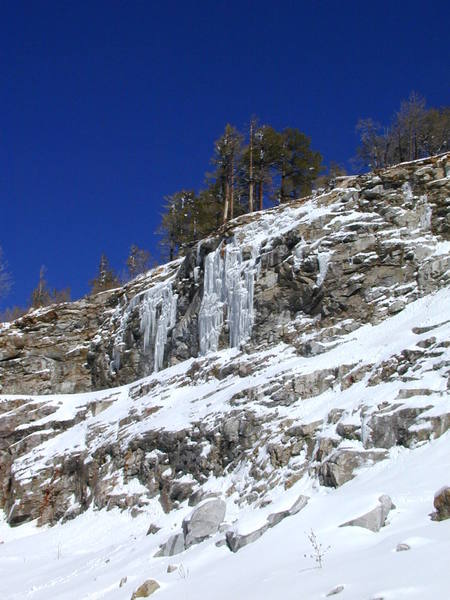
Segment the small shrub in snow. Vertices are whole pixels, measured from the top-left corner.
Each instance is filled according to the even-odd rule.
[[[308,557],[314,560],[316,567],[321,569],[323,565],[323,560],[325,555],[331,548],[331,546],[325,547],[321,544],[312,528],[310,532],[307,536],[312,548],[312,551],[310,555],[305,554],[304,557]]]

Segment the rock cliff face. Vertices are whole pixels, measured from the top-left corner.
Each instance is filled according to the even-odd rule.
[[[450,154],[396,166],[378,173],[338,179],[336,187],[320,195],[267,211],[244,216],[234,221],[217,237],[200,242],[188,252],[185,258],[159,268],[119,289],[68,304],[54,306],[26,315],[12,324],[0,326],[0,391],[4,393],[50,394],[96,390],[129,383],[164,367],[226,347],[244,347],[250,352],[262,346],[282,342],[292,344],[301,356],[316,354],[335,336],[366,323],[378,323],[388,315],[402,310],[408,303],[445,285],[448,281],[450,226]]]
[[[391,168],[379,173],[338,179],[337,187],[289,205],[235,219],[218,237],[199,242],[184,258],[157,269],[121,288],[78,302],[41,309],[0,328],[0,502],[11,525],[38,518],[40,524],[72,518],[88,508],[118,507],[142,511],[156,500],[165,513],[217,494],[238,507],[248,504],[261,509],[270,504],[273,488],[289,489],[308,477],[324,486],[337,487],[352,479],[360,469],[386,458],[393,446],[414,447],[443,434],[450,426],[448,399],[450,384],[450,159],[449,154]]]

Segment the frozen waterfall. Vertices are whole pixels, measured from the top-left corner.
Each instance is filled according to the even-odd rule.
[[[239,246],[234,239],[227,244],[223,243],[213,252],[209,253],[205,258],[204,277],[204,292],[199,314],[199,330],[200,352],[203,355],[210,351],[217,351],[219,338],[225,320],[229,327],[229,347],[237,347],[250,336],[254,319],[253,303],[254,287],[254,279],[256,267],[256,251],[250,260],[244,261]]]
[[[146,291],[134,297],[123,314],[113,349],[113,358],[111,366],[116,373],[120,366],[120,356],[125,344],[124,339],[128,321],[132,311],[139,305],[140,331],[143,341],[144,352],[149,348],[153,347],[154,365],[154,371],[159,371],[163,367],[164,353],[169,331],[174,327],[176,319],[177,300],[178,296],[173,293],[171,281],[158,284]]]
[[[154,344],[154,371],[160,371],[163,365],[164,352],[169,330],[174,327],[176,318],[177,295],[173,293],[171,284],[166,283],[155,287],[145,293],[140,308],[141,323],[140,324],[140,330],[143,335],[144,351],[150,346]]]

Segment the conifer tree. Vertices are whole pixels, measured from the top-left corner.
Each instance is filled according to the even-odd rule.
[[[218,185],[218,189],[223,205],[223,224],[234,217],[235,209],[234,205],[235,201],[235,192],[236,176],[240,162],[242,147],[243,136],[237,129],[227,123],[224,134],[216,141],[212,162],[216,169],[212,176]]]
[[[192,241],[197,238],[199,227],[195,193],[193,190],[182,190],[165,197],[164,211],[162,215],[162,221],[158,232],[162,237],[160,244],[168,255],[169,260],[173,260],[178,254],[182,246]]]
[[[302,197],[311,193],[313,181],[314,182],[321,170],[322,158],[320,153],[313,151],[310,147],[310,139],[296,128],[285,128],[282,133],[278,134],[278,146],[276,150],[277,157],[276,161],[279,177],[279,186],[277,192],[277,199],[281,203],[296,199]]]
[[[280,147],[279,134],[271,127],[267,125],[263,125],[258,127],[255,133],[255,143],[254,162],[255,180],[257,195],[258,209],[262,210],[264,206],[264,196],[271,197],[273,192],[272,185],[279,156]]]

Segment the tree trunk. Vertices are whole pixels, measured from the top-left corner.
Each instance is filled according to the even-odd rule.
[[[234,217],[234,160],[232,157],[231,164],[230,185],[230,218],[233,219]]]
[[[228,182],[226,182],[225,187],[225,199],[223,217],[223,221],[224,225],[226,223],[228,219],[229,199],[229,186]]]

